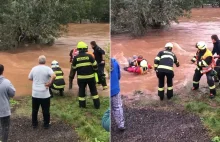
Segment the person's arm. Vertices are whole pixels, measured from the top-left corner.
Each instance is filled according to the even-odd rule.
[[[70,80],[73,80],[74,79],[77,68],[76,65],[76,58],[73,58],[73,60],[70,72],[69,77]]]
[[[73,56],[73,50],[71,50],[69,54],[70,58],[70,62],[72,62]]]
[[[105,51],[103,49],[99,48],[98,51],[102,56],[102,62],[100,63],[105,63]]]
[[[110,130],[110,109],[108,109],[105,113],[102,118],[102,126],[105,130],[109,132]]]
[[[32,69],[29,74],[28,77],[29,80],[32,81],[33,81],[33,69]]]
[[[92,64],[92,66],[95,72],[96,71],[98,70],[98,66],[96,60],[91,56],[93,55],[88,56],[90,57],[90,61]]]
[[[154,62],[154,69],[157,70],[157,68],[160,62],[162,52],[159,52],[157,56],[155,57]]]
[[[205,67],[209,66],[212,62],[212,56],[207,57],[205,60],[203,60],[199,61],[198,64],[199,67]]]
[[[14,98],[16,90],[10,81],[9,82],[9,86],[7,88],[7,92],[8,96],[12,98],[13,96]]]
[[[176,65],[176,67],[179,67],[180,65],[178,60],[175,54],[174,55],[174,62]]]
[[[212,55],[215,55],[213,54],[217,53],[217,49],[215,45],[214,46],[212,51]]]
[[[50,77],[50,81],[44,85],[47,87],[50,87],[51,85],[54,81],[56,77],[56,75],[51,68],[49,68],[48,73]]]

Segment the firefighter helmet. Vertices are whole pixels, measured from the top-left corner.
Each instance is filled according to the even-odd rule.
[[[59,63],[55,60],[53,60],[51,64],[51,68],[55,68],[59,67]]]
[[[144,60],[140,62],[140,66],[143,67],[148,67],[148,64],[146,60]]]
[[[198,49],[203,50],[207,48],[207,46],[205,42],[203,41],[201,41],[197,43],[197,45]]]
[[[171,48],[173,48],[173,44],[170,42],[168,43],[166,43],[165,48],[173,49]]]
[[[87,49],[88,47],[88,45],[84,42],[80,41],[79,43],[78,41],[77,48],[78,49]]]

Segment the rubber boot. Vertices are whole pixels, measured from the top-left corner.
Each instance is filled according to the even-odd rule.
[[[97,99],[93,99],[94,107],[97,109],[101,108],[100,107],[100,99],[99,98]]]
[[[60,89],[60,96],[63,96],[64,94],[63,90],[64,92],[63,88],[61,91]]]
[[[86,108],[86,101],[79,101],[79,107],[82,108]]]

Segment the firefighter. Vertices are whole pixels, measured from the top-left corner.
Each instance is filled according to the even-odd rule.
[[[56,75],[56,77],[54,81],[50,87],[49,88],[50,93],[52,98],[53,96],[53,94],[52,89],[57,90],[60,92],[60,96],[63,96],[64,89],[65,87],[65,83],[63,75],[65,74],[63,72],[59,65],[59,64],[55,59],[53,62],[52,60],[51,67],[52,69]]]
[[[76,49],[72,49],[70,52],[69,57],[70,55],[70,63],[72,63],[73,59],[77,54],[78,56],[79,51]],[[71,80],[73,79],[69,80],[69,90],[73,88],[72,87],[73,80]],[[91,55],[92,55],[93,58],[95,58],[93,53],[89,51],[87,53]],[[72,65],[71,64],[71,66],[72,66]],[[70,71],[71,73],[71,70]]]
[[[174,78],[173,65],[175,62],[177,68],[178,67],[180,66],[176,56],[172,51],[173,45],[172,43],[167,43],[165,46],[165,50],[159,52],[157,56],[154,61],[154,68],[159,81],[158,92],[158,97],[159,95],[161,102],[164,98],[164,85],[165,75],[167,79],[167,99],[171,99],[173,96],[173,76]]]
[[[88,84],[91,94],[93,98],[93,102],[96,109],[99,109],[100,107],[100,102],[99,97],[96,86],[96,82],[98,82],[97,71],[98,70],[97,63],[94,58],[90,54],[86,53],[88,51],[88,47],[87,44],[81,41],[82,42],[78,42],[77,47],[79,54],[73,58],[72,66],[71,71],[69,77],[71,79],[69,80],[74,79],[76,71],[77,73],[77,81],[79,88],[79,98],[78,96],[79,102],[79,107],[82,108],[86,108],[86,104],[85,89],[87,85]]]
[[[210,96],[209,96],[211,99],[215,97],[216,93],[215,85],[214,82],[213,77],[215,74],[213,70],[214,66],[215,66],[215,62],[212,56],[212,52],[211,51],[207,49],[207,46],[205,42],[201,41],[196,44],[196,48],[198,48],[198,50],[196,54],[191,61],[194,63],[196,62],[197,66],[197,67],[194,74],[193,81],[193,86],[192,90],[197,90],[199,87],[199,82],[203,74],[206,74],[207,78],[207,82],[209,86],[210,92]]]
[[[107,89],[106,76],[104,72],[105,64],[105,51],[98,46],[95,41],[91,41],[91,43],[90,43],[94,51],[93,53],[98,64],[98,72],[99,80],[98,84],[101,84],[103,88],[103,90]]]

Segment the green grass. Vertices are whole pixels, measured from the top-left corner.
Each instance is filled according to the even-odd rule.
[[[218,136],[220,136],[220,91],[214,100],[210,100],[207,95],[207,98],[199,99],[194,99],[193,101],[189,101],[185,103],[185,106],[186,110],[197,114],[200,116],[201,120],[206,128],[209,130],[211,138],[212,137],[213,137],[212,141],[215,142],[220,142],[220,140]]]
[[[102,117],[109,106],[109,97],[100,97],[101,103],[101,108],[98,110],[93,107],[93,103],[92,98],[88,97],[87,100],[87,109],[82,109],[78,107],[78,101],[76,97],[70,96],[66,96],[62,97],[58,96],[55,96],[55,97],[51,99],[51,108],[50,110],[52,117],[57,118],[71,125],[75,130],[81,140],[85,142],[108,142],[109,140],[110,133],[105,131],[102,127],[101,123]],[[20,107],[16,109],[16,113],[17,115],[26,116],[30,116],[31,114],[31,97],[25,97],[22,101],[22,106],[20,102]]]

